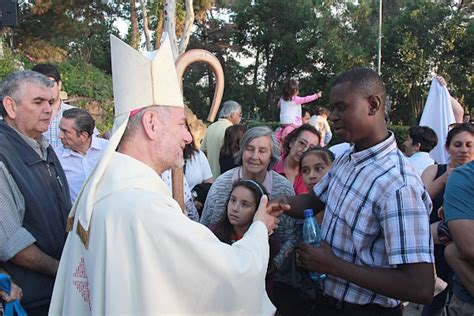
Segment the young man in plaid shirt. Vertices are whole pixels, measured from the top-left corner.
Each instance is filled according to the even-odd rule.
[[[431,201],[415,171],[397,147],[394,134],[387,130],[384,116],[386,93],[382,80],[375,71],[365,68],[355,68],[340,75],[333,84],[330,93],[330,102],[333,109],[330,118],[333,123],[334,132],[337,137],[354,144],[351,148],[335,161],[330,171],[310,193],[289,198],[285,202],[291,206],[287,213],[296,217],[302,217],[304,208],[313,208],[316,212],[325,210],[322,228],[323,243],[321,247],[313,247],[305,244],[298,246],[299,264],[308,270],[328,274],[322,285],[323,295],[317,298],[314,311],[318,315],[402,315],[401,301],[428,303],[432,300],[434,285],[433,260],[433,248],[429,225],[429,213],[431,209]]]

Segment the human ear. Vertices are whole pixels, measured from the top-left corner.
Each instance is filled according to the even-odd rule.
[[[414,146],[413,147],[414,151],[418,152],[419,150],[420,152],[421,144],[422,143],[416,143],[412,145]]]
[[[368,98],[369,104],[369,115],[375,115],[381,108],[381,100],[380,96],[376,95],[372,95]]]
[[[143,129],[144,132],[147,137],[153,140],[157,138],[157,134],[156,132],[158,128],[157,123],[157,116],[156,118],[157,113],[153,111],[144,111],[146,112],[142,115],[142,119],[141,121]]]
[[[90,135],[86,132],[81,132],[80,137],[82,141],[84,141],[88,138],[89,138]]]
[[[17,104],[15,100],[9,96],[5,96],[2,101],[4,109],[7,114],[9,118],[14,119],[16,118]]]

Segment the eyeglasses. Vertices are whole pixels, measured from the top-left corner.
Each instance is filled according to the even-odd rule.
[[[297,146],[303,149],[303,151],[306,151],[311,145],[312,144],[308,144],[308,143],[305,139],[301,139],[301,138],[296,140],[296,144],[299,145]]]

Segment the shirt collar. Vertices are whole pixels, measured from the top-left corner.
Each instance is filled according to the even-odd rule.
[[[61,143],[61,146],[63,149],[61,156],[63,157],[74,156],[82,157],[86,156],[90,149],[99,150],[101,150],[101,148],[96,136],[92,134],[92,138],[91,145],[85,154],[83,155],[77,152],[65,147]]]
[[[16,132],[17,132],[20,137],[32,148],[45,160],[46,160],[47,156],[47,148],[49,147],[49,143],[46,137],[45,137],[41,134],[38,140],[36,140],[25,135],[20,132],[11,126],[10,127]]]
[[[426,157],[431,155],[427,152],[425,152],[419,151],[421,152],[417,152],[413,153],[412,157]]]
[[[354,152],[356,146],[353,146],[351,152],[349,152],[349,158],[355,165],[359,165],[367,163],[378,159],[397,149],[397,144],[393,132],[389,130],[389,137],[383,141],[371,147],[364,150],[358,152]]]
[[[98,139],[99,138],[94,135],[92,135],[92,139],[90,148],[88,149],[96,149],[101,150],[101,148],[102,148]]]

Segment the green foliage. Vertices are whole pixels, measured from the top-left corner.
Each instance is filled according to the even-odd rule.
[[[266,126],[270,127],[274,131],[281,126],[279,122],[275,121],[268,121],[270,122],[260,121],[251,120],[247,122],[248,129],[249,128],[250,128],[258,126]]]
[[[468,29],[472,27],[472,20],[466,19],[459,10],[455,11],[447,5],[441,5],[428,0],[424,1],[408,2],[405,7],[399,9],[397,15],[386,18],[384,23],[383,60],[382,71],[389,93],[392,97],[393,102],[391,118],[396,122],[403,122],[412,125],[416,123],[416,118],[422,110],[432,77],[434,73],[443,75],[447,81],[452,94],[462,100],[469,96],[472,89],[472,68],[473,50],[464,46],[470,42]],[[467,102],[472,104],[472,99]]]
[[[52,45],[65,51],[74,59],[80,59],[110,73],[109,34],[118,34],[113,24],[122,13],[123,5],[120,1],[113,5],[109,5],[106,1],[68,1],[64,0],[54,1],[49,0],[40,2],[34,5],[24,2],[21,7],[21,15],[20,26],[16,31],[21,44],[33,47],[44,47],[38,41],[45,41]],[[32,53],[30,57],[36,61],[54,60],[58,63],[64,60],[53,59],[55,56],[44,57],[39,50],[39,55]]]
[[[11,50],[5,47],[3,48],[4,58],[0,59],[0,80],[2,80],[10,73],[14,71],[19,69],[19,62],[15,57],[15,56],[11,51]]]
[[[59,64],[58,67],[62,76],[62,83],[65,91],[66,91],[71,95],[76,95],[93,99],[99,101],[103,101],[110,100],[113,96],[111,76],[106,74],[95,67],[83,61],[76,60],[65,63]]]
[[[253,93],[252,99],[246,101],[255,104],[262,104],[260,110],[264,117],[275,119],[278,115],[278,110],[276,106],[283,82],[293,77],[301,78],[311,62],[308,52],[317,46],[320,35],[310,24],[316,17],[312,1],[306,0],[289,1],[285,0],[267,0],[257,1],[255,5],[249,6],[247,1],[241,0],[235,2],[233,9],[235,13],[233,19],[236,28],[232,40],[241,47],[241,53],[245,56],[255,56],[255,62],[248,70],[252,77]],[[261,93],[265,93],[260,97],[256,96]],[[309,92],[315,92],[313,88]]]
[[[217,56],[224,68],[226,78],[224,100],[233,99],[242,104],[245,118],[258,121],[272,121],[278,118],[277,102],[283,83],[290,78],[299,79],[301,95],[323,90],[323,97],[315,103],[324,106],[328,105],[329,88],[336,75],[355,66],[375,67],[377,54],[378,20],[378,1],[370,0],[349,1],[329,0],[259,0],[250,5],[250,0],[194,0],[196,19],[189,47],[207,49]],[[474,106],[474,78],[472,74],[474,55],[474,22],[471,5],[466,1],[393,0],[384,2],[383,25],[382,75],[392,102],[392,122],[413,125],[424,104],[432,75],[436,73],[446,77],[449,90],[465,107]],[[120,19],[130,20],[130,1],[96,1],[44,0],[22,2],[20,27],[14,31],[15,55],[19,49],[35,63],[53,60],[57,63],[64,63],[62,71],[73,73],[74,78],[65,83],[68,93],[106,102],[112,97],[110,86],[100,79],[102,75],[86,73],[83,77],[79,70],[87,64],[92,64],[106,73],[110,72],[109,34],[117,32],[113,24]],[[214,79],[206,65],[198,64],[191,67],[184,79],[184,93],[190,108],[202,119],[207,116],[214,89]],[[157,30],[162,17],[164,0],[147,1],[151,30]],[[0,61],[0,76],[18,67],[13,57],[7,53],[5,59]],[[184,22],[184,2],[180,0],[177,4],[177,33]],[[143,29],[140,6],[137,5],[139,28]],[[32,65],[21,59],[26,69]]]
[[[388,128],[390,130],[394,133],[397,143],[397,144],[399,148],[403,148],[403,143],[405,140],[408,134],[408,129],[409,131],[410,126],[400,125],[389,125]]]
[[[80,60],[77,60],[64,63],[58,65],[61,74],[63,89],[67,92],[69,96],[76,96],[74,105],[79,107],[88,108],[92,105],[98,106],[100,110],[101,119],[97,121],[97,126],[98,130],[103,132],[108,130],[112,127],[113,119],[113,100],[112,80],[111,76],[98,69],[90,64]]]
[[[245,53],[257,59],[253,67],[248,67],[246,79],[253,75],[255,84],[249,87],[253,92],[253,101],[263,107],[263,117],[269,119],[276,118],[277,110],[274,105],[279,97],[280,88],[286,78],[293,77],[300,80],[300,91],[303,95],[319,90],[323,90],[323,98],[316,103],[327,107],[330,84],[337,74],[357,66],[375,68],[377,53],[378,21],[378,1],[364,0],[355,4],[350,1],[316,1],[312,3],[307,1],[287,2],[291,9],[278,1],[260,1],[254,6],[248,6],[248,1],[241,0],[234,5],[235,23],[239,32],[232,37]],[[447,79],[450,92],[466,106],[474,104],[472,67],[474,40],[474,21],[467,5],[460,8],[449,1],[442,3],[425,0],[415,1],[395,0],[384,2],[383,26],[382,73],[393,106],[391,116],[394,122],[412,125],[421,111],[434,73],[442,75]],[[298,32],[297,27],[302,25],[287,20],[305,21],[303,31]],[[302,7],[307,8],[301,12]]]

